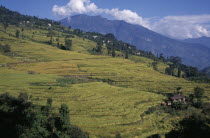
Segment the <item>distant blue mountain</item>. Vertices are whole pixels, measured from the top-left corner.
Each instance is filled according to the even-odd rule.
[[[209,49],[210,47],[210,37],[198,37],[200,38],[186,39],[185,38],[184,42],[192,43],[201,44],[207,46]]]
[[[175,56],[179,56],[183,59],[183,63],[189,65],[198,67],[200,69],[210,66],[210,48],[207,47],[201,44],[194,44],[183,42],[169,38],[167,37],[152,31],[139,25],[135,25],[124,22],[126,21],[114,20],[109,20],[100,16],[77,15],[75,16],[70,17],[72,18],[66,18],[60,21],[62,25],[66,26],[70,26],[74,29],[80,29],[84,31],[93,32],[97,32],[103,34],[111,33],[114,34],[117,39],[131,44],[142,50],[154,52],[152,53],[157,54],[163,53],[165,57]]]

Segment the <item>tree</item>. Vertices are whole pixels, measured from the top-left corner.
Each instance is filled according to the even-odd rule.
[[[67,50],[72,50],[72,40],[67,38],[65,40],[65,46]]]
[[[173,102],[171,107],[177,110],[184,110],[188,108],[188,105],[180,101],[176,101],[178,102]]]
[[[115,40],[116,39],[114,35],[110,33],[109,33],[105,35],[105,38],[112,40]]]
[[[177,87],[176,91],[177,89],[177,93],[179,93],[180,94],[182,87]]]
[[[3,25],[6,33],[6,30],[9,26],[10,25],[6,22],[3,23]]]
[[[169,67],[168,66],[165,70],[165,74],[170,75],[174,74],[173,73],[173,70]]]
[[[102,46],[101,54],[103,55],[107,55],[108,51],[106,46]]]
[[[158,71],[158,61],[154,60],[154,62],[152,64],[154,70]]]
[[[24,37],[24,28],[21,29],[22,33],[22,40]]]
[[[160,60],[164,62],[165,60],[164,55],[163,57],[163,53],[161,53],[159,59]]]
[[[197,68],[195,67],[194,67],[188,66],[190,67],[186,67],[185,72],[187,77],[197,77],[199,74],[199,72]]]
[[[166,137],[164,138],[209,138],[210,134],[210,127],[208,126],[208,122],[210,121],[208,117],[198,114],[194,114],[190,116],[185,118],[177,124],[175,125],[175,129],[170,132],[164,136]]]
[[[197,105],[199,108],[202,104],[202,99],[204,95],[204,89],[199,87],[195,87],[197,88],[194,88],[194,97],[195,97],[197,101]]]
[[[44,113],[48,118],[52,116],[52,100],[53,99],[49,98],[48,97],[46,106],[43,107],[42,110]]]
[[[122,138],[120,133],[117,133],[115,138]]]
[[[1,52],[7,53],[11,52],[11,49],[10,45],[6,44],[7,45],[1,45],[0,43],[0,52],[3,51]]]
[[[128,51],[126,51],[125,55],[125,59],[128,59]]]
[[[60,36],[58,35],[56,39],[57,43],[58,48],[60,45]]]
[[[53,38],[56,34],[54,30],[53,32],[52,28],[51,31],[50,29],[47,35],[47,37],[50,37],[49,45],[50,44],[54,43],[53,42]]]
[[[101,42],[97,42],[96,51],[100,53],[101,55],[102,51],[102,43]]]
[[[59,115],[55,114],[52,113],[52,100],[50,97],[47,101],[47,102],[46,106],[42,106],[34,104],[27,100],[29,96],[25,93],[21,93],[18,98],[9,95],[9,93],[5,93],[0,95],[0,114],[1,116],[0,121],[1,121],[0,126],[1,137],[9,137],[32,138],[70,138],[68,137],[75,138],[86,138],[89,136],[85,133],[79,128],[75,126],[71,126],[69,120],[70,120],[69,115],[69,111],[68,106],[63,104],[59,110]]]
[[[187,99],[189,100],[187,101],[191,104],[193,104],[194,100],[194,94],[190,94]]]
[[[69,114],[70,112],[68,106],[66,104],[62,104],[59,110],[60,120],[61,130],[63,131],[67,131],[69,129],[70,125],[70,119]]]
[[[35,34],[35,32],[33,32],[31,38],[32,40]]]
[[[178,70],[177,76],[180,78],[181,76],[181,69],[179,67]]]
[[[181,64],[182,63],[182,59],[179,57],[177,57],[171,56],[169,60],[176,65]]]
[[[17,29],[15,34],[16,38],[19,38],[20,31],[18,30]]]
[[[23,102],[27,102],[28,100],[28,94],[26,93],[20,93],[18,97],[19,100]]]
[[[115,57],[116,55],[114,48],[112,50],[112,57]]]

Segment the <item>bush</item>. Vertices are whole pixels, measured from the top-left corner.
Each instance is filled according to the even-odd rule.
[[[0,51],[5,52],[3,53],[7,53],[11,52],[11,47],[8,45],[1,45],[0,43]]]
[[[200,114],[195,114],[189,117],[185,118],[177,124],[175,126],[176,130],[173,130],[167,134],[166,133],[166,138],[199,138],[209,138],[210,134],[210,126],[209,128],[208,124],[210,121],[208,118]]]

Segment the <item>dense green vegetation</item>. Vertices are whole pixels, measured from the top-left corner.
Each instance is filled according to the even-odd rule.
[[[25,24],[18,27],[9,23],[6,32],[3,24],[0,24],[0,42],[1,46],[0,59],[0,93],[9,92],[15,100],[20,100],[16,97],[25,91],[30,96],[29,100],[32,105],[32,109],[38,113],[38,115],[46,121],[46,117],[41,109],[49,108],[45,103],[51,103],[49,99],[53,99],[52,106],[52,117],[55,119],[60,117],[59,110],[61,105],[65,104],[71,109],[70,116],[70,121],[64,121],[69,119],[67,118],[68,111],[61,122],[77,126],[85,132],[89,133],[90,137],[147,137],[156,134],[164,135],[170,132],[175,127],[174,125],[183,119],[186,113],[192,114],[189,110],[199,112],[210,99],[210,85],[206,83],[191,81],[181,77],[184,73],[183,69],[179,74],[177,68],[180,68],[181,63],[174,68],[175,75],[165,75],[165,69],[174,63],[172,59],[169,63],[162,55],[158,57],[149,56],[137,55],[127,50],[118,49],[117,42],[109,48],[101,43],[105,37],[99,41],[91,40],[75,34],[76,31],[65,28],[56,24],[52,27],[38,25],[35,27]],[[199,94],[192,100],[196,103],[201,98],[202,105],[198,108],[193,105],[184,112],[183,110],[178,111],[169,108],[160,110],[153,109],[159,107],[160,103],[167,98],[167,94],[178,91],[177,87],[182,87],[182,91],[184,95],[194,94],[194,88],[199,87],[196,91],[205,91],[205,93]],[[52,131],[45,128],[40,127],[40,131],[46,135],[50,136]],[[60,135],[59,131],[67,128],[60,128],[55,123],[56,129],[55,135]],[[20,37],[15,37],[18,29]],[[31,131],[27,130],[27,134],[34,134]],[[144,113],[149,110],[153,110],[150,113]],[[71,134],[69,131],[61,134]],[[114,36],[110,34],[107,36],[113,38]],[[65,105],[61,109],[68,109]],[[42,126],[47,124],[38,123]],[[173,110],[172,114],[168,111]],[[28,127],[33,128],[34,123],[33,125]],[[35,112],[28,112],[29,114]],[[140,116],[144,114],[143,118]]]
[[[162,112],[168,113],[173,116],[179,116],[184,118],[178,122],[173,123],[174,127],[175,128],[164,136],[167,138],[178,138],[176,137],[183,138],[189,138],[187,137],[194,138],[208,138],[210,134],[210,126],[209,128],[210,120],[210,115],[209,113],[210,109],[210,105],[207,101],[207,103],[203,103],[202,99],[204,94],[204,89],[200,88],[201,87],[198,87],[194,88],[194,94],[190,94],[190,95],[185,98],[187,98],[186,102],[181,101],[173,102],[171,106],[166,106],[162,105],[154,106],[150,108],[141,115],[142,118],[146,115],[154,113],[159,114]],[[153,135],[149,136],[151,138],[158,137],[162,137],[158,134]],[[167,94],[169,98],[172,94]],[[178,90],[176,94],[181,93]]]
[[[12,138],[19,137],[26,137],[33,138],[37,137],[42,138],[48,138],[55,137],[53,138],[75,137],[85,138],[89,136],[83,132],[77,127],[70,124],[70,120],[69,115],[70,112],[67,105],[63,104],[61,106],[58,113],[54,113],[53,110],[52,103],[52,99],[48,99],[46,104],[45,106],[35,105],[30,102],[27,93],[19,93],[21,94],[17,98],[12,96],[7,93],[5,93],[0,95],[0,122],[1,120],[0,127],[1,137],[8,137]]]
[[[208,67],[204,69],[201,71],[208,75],[209,78],[210,76],[210,67]]]

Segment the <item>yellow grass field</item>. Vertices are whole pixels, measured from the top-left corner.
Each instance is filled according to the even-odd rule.
[[[13,95],[17,95],[21,92],[25,92],[31,95],[30,99],[33,103],[44,105],[47,98],[53,98],[53,107],[58,108],[63,103],[67,104],[71,110],[70,114],[71,124],[81,127],[84,131],[89,133],[91,138],[100,137],[114,137],[118,132],[124,137],[146,137],[157,133],[162,134],[166,133],[172,129],[171,121],[179,119],[172,117],[168,114],[164,113],[158,114],[152,114],[145,116],[143,120],[140,115],[150,107],[161,103],[166,97],[159,93],[170,93],[175,91],[177,87],[182,87],[183,94],[187,95],[193,92],[194,87],[198,86],[204,88],[206,92],[206,100],[210,100],[210,84],[190,82],[182,78],[178,78],[163,74],[164,70],[167,66],[162,63],[159,66],[160,72],[155,71],[151,66],[151,60],[143,57],[131,56],[132,60],[120,58],[113,58],[109,56],[91,55],[88,51],[95,47],[95,43],[78,37],[72,38],[73,42],[73,51],[65,51],[43,43],[50,39],[46,36],[47,31],[25,29],[24,35],[31,36],[32,32],[36,31],[33,42],[29,39],[18,39],[0,31],[0,45],[9,44],[11,47],[11,54],[8,55],[0,53],[0,93],[8,92]],[[15,34],[15,32],[18,28],[12,26],[8,28],[7,33]],[[64,44],[64,39],[61,35],[60,41]],[[4,30],[1,26],[0,30]],[[71,83],[72,80],[76,82]]]

